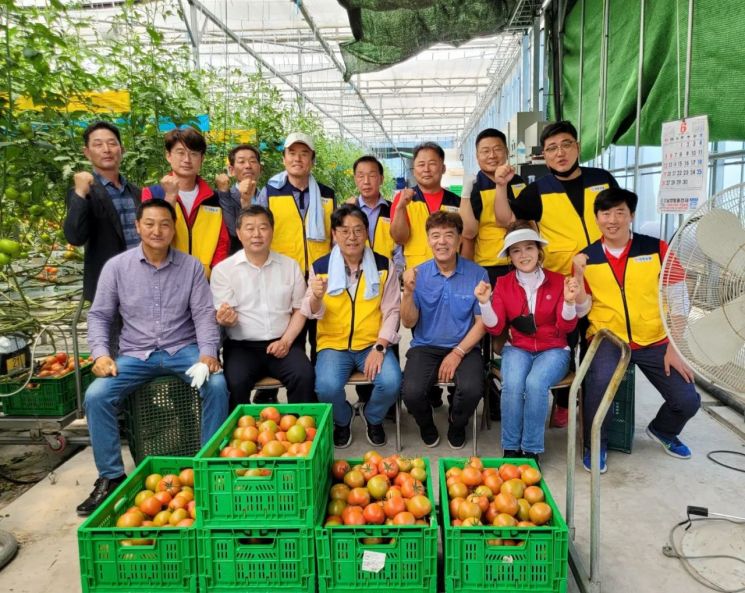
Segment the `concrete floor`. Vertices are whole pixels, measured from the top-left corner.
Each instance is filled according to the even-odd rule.
[[[643,431],[662,399],[638,372],[636,396],[636,430],[633,455],[611,452],[608,461],[609,471],[602,479],[602,506],[600,571],[602,591],[610,593],[696,593],[709,590],[691,579],[678,561],[665,557],[661,550],[673,525],[684,519],[687,505],[708,506],[713,512],[744,516],[745,475],[719,466],[707,459],[706,452],[721,449],[745,452],[744,420],[705,395],[705,408],[690,422],[683,436],[695,454],[685,462],[666,455]],[[0,592],[17,593],[75,592],[80,590],[76,529],[81,522],[73,508],[88,495],[96,475],[91,452],[88,447],[55,470],[54,481],[46,478],[0,511],[0,528],[15,534],[21,546],[18,555],[0,574]],[[727,524],[715,523],[693,529],[682,543],[687,554],[729,553],[745,559],[745,529]],[[547,430],[547,453],[541,458],[544,475],[560,508],[565,508],[566,430]],[[576,478],[576,544],[589,562],[589,477],[578,462]],[[444,441],[435,449],[423,448],[412,419],[405,416],[403,426],[404,452],[410,456],[428,456],[436,468],[437,457],[470,454],[470,436],[465,450],[453,452]],[[697,564],[708,577],[727,589],[745,586],[744,565],[728,561],[708,561]],[[362,423],[356,419],[353,429],[354,441],[349,449],[336,451],[338,457],[356,457],[369,449]],[[483,456],[498,456],[499,424],[481,434],[479,452]],[[446,407],[437,410],[436,419],[444,435]],[[393,424],[389,425],[389,444],[380,452],[393,453]],[[728,462],[743,467],[742,458],[731,457]],[[570,573],[568,591],[578,591]]]

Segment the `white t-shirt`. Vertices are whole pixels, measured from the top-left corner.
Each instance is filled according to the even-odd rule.
[[[187,217],[188,215],[189,217],[199,191],[199,187],[200,186],[196,185],[193,190],[179,190],[179,196],[182,203],[186,210]]]

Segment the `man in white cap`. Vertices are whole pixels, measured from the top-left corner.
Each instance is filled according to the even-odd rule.
[[[335,194],[333,189],[317,182],[311,172],[315,162],[315,149],[312,137],[300,132],[293,132],[286,137],[282,159],[286,170],[271,178],[259,194],[255,203],[270,209],[275,219],[275,233],[271,249],[295,259],[307,278],[308,268],[315,260],[329,253],[331,248],[330,218],[335,206]]]
[[[293,132],[287,136],[284,144],[283,159],[285,170],[269,179],[266,186],[261,190],[254,203],[265,207],[272,212],[275,222],[275,229],[272,245],[272,250],[296,260],[307,281],[309,267],[318,259],[331,252],[331,215],[336,205],[335,193],[333,189],[317,182],[312,173],[315,162],[315,149],[313,137],[301,132]],[[315,365],[315,344],[316,320],[309,320],[306,327],[311,348],[311,360]]]

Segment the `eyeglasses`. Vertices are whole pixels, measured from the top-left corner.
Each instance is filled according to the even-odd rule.
[[[543,149],[544,154],[552,156],[560,149],[561,149],[565,152],[572,148],[577,142],[574,140],[565,140],[558,144],[553,144]]]
[[[365,232],[365,227],[361,226],[351,228],[347,227],[340,227],[335,230],[342,238],[346,238],[352,235],[359,238],[363,236]]]
[[[172,154],[178,159],[183,159],[187,157],[192,160],[196,160],[202,157],[202,152],[190,150],[186,151],[180,149],[172,150]]]

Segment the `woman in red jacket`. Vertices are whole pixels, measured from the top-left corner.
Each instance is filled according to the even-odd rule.
[[[490,285],[482,281],[474,291],[480,304],[483,322],[491,334],[500,335],[507,326],[509,330],[508,341],[503,348],[501,369],[502,381],[501,407],[502,419],[502,446],[505,457],[530,457],[536,459],[544,450],[544,427],[548,411],[548,394],[550,386],[561,380],[566,374],[569,366],[570,354],[566,336],[576,325],[575,298],[579,290],[576,280],[542,268],[544,256],[543,245],[548,244],[527,222],[518,221],[509,228],[500,257],[508,255],[514,269],[506,275],[497,279],[493,294]]]

